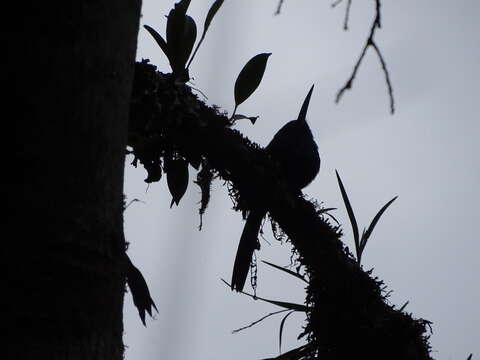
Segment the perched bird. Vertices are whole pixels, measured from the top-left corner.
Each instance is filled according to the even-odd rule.
[[[313,84],[304,101],[297,119],[289,122],[285,125],[276,133],[266,149],[273,160],[279,163],[287,180],[287,184],[292,191],[298,192],[309,184],[315,177],[318,173],[320,168],[320,159],[317,145],[314,140],[310,129],[306,121],[306,116],[310,99],[313,91]],[[249,212],[240,240],[234,264],[231,285],[232,290],[242,291],[247,277],[254,250],[261,248],[258,239],[258,235],[263,217],[267,214],[266,208],[254,208]]]

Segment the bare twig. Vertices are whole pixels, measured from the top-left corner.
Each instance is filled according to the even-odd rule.
[[[352,0],[347,0],[346,10],[345,12],[344,25],[343,27],[346,32],[348,30],[348,26],[349,16]],[[334,8],[344,1],[342,0],[335,0],[331,5],[332,8]]]
[[[331,7],[334,8],[342,2],[344,0],[337,0],[331,4]]]
[[[370,31],[369,35],[363,48],[360,56],[355,65],[350,77],[342,88],[338,91],[335,102],[338,103],[346,90],[350,90],[357,74],[359,68],[363,60],[367,50],[370,46],[374,49],[381,63],[382,69],[385,75],[390,101],[390,111],[392,115],[394,112],[394,104],[393,91],[388,70],[387,71],[386,63],[377,45],[374,40],[375,33],[377,29],[381,28],[381,0],[374,0],[376,8],[375,15]],[[344,25],[344,29],[347,30],[348,20],[348,14],[351,0],[349,0],[347,6],[347,11]]]
[[[348,0],[345,13],[344,24],[344,30],[347,31],[348,29],[348,24],[350,11],[352,0]]]
[[[279,0],[279,3],[278,3],[276,11],[275,11],[274,15],[279,15],[281,11],[281,8],[283,4],[284,0]]]
[[[391,114],[393,114],[395,109],[394,106],[393,88],[390,79],[388,70],[384,58],[375,42],[372,42],[371,45],[374,49],[376,52],[381,63],[382,69],[385,75],[385,79],[388,89],[389,96],[390,102],[390,110]]]

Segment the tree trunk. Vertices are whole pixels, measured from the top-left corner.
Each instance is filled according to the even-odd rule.
[[[125,246],[123,231],[123,173],[129,104],[141,0],[87,0],[82,1],[26,1],[4,13],[13,20],[4,33],[4,56],[7,60],[2,69],[2,85],[8,94],[2,111],[3,157],[2,198],[7,204],[6,226],[2,230],[1,269],[5,271],[1,309],[6,312],[1,321],[8,346],[1,353],[8,359],[123,359],[122,310],[125,279],[120,265]]]

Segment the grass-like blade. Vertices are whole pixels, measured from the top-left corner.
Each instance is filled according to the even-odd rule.
[[[340,177],[337,170],[335,170],[339,186],[341,191],[342,197],[346,207],[347,211],[352,227],[357,256],[357,258],[360,252],[359,232],[357,222],[347,194]]]
[[[282,338],[284,325],[286,320],[288,316],[294,312],[295,311],[290,311],[282,318],[279,329],[279,354],[281,354]]]
[[[279,301],[266,299],[261,297],[250,294],[243,291],[239,292],[250,297],[255,300],[259,300],[273,304],[286,309],[298,311],[302,312],[306,312],[309,310],[307,306],[300,304]],[[231,284],[230,284],[226,281],[223,279],[221,279],[222,282],[226,284],[229,288],[231,288]]]
[[[371,223],[367,229],[364,235],[361,242],[360,247],[362,251],[365,247],[367,242],[373,231],[380,218],[386,210],[398,197],[399,196],[396,196],[393,198],[384,205],[378,212],[373,219]]]
[[[262,262],[268,265],[277,269],[285,272],[304,281],[304,282],[308,283],[308,282],[304,277],[297,273],[293,271],[272,263],[262,260]]]

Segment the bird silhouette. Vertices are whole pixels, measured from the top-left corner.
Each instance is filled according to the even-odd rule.
[[[287,123],[278,131],[265,149],[272,159],[279,164],[287,181],[287,185],[292,192],[298,192],[309,184],[315,177],[318,173],[320,168],[320,158],[317,145],[314,140],[310,129],[306,121],[306,116],[314,85],[312,85],[303,103],[297,119]],[[267,208],[255,208],[250,210],[242,233],[237,251],[233,269],[231,285],[231,290],[241,291],[243,290],[250,266],[254,250],[260,248],[260,244],[258,240],[258,235],[262,221],[267,212]]]

